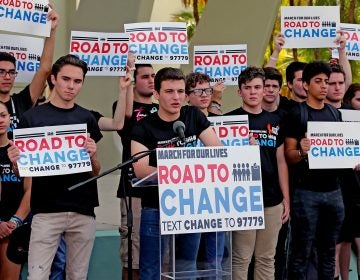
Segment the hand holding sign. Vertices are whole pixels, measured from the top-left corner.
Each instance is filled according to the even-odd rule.
[[[54,8],[53,4],[48,3],[50,4],[48,5],[51,9],[51,11],[47,14],[47,18],[50,22],[51,20],[51,30],[52,32],[55,31],[58,25],[59,21],[59,15],[54,9]]]
[[[310,149],[310,140],[311,139],[307,138],[307,133],[305,133],[305,137],[300,140],[300,155],[303,157],[307,156]]]
[[[13,141],[9,140],[10,147],[7,149],[7,153],[10,160],[13,166],[14,171],[17,171],[17,160],[19,160],[20,156],[20,152],[16,145],[15,145]]]

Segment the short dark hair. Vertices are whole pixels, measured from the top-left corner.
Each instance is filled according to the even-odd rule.
[[[280,89],[282,86],[282,84],[283,80],[282,75],[276,68],[270,67],[265,67],[263,69],[265,73],[265,80],[270,79],[270,80],[274,80],[278,81]]]
[[[286,69],[286,81],[292,83],[295,77],[295,72],[302,70],[300,71],[302,71],[307,64],[307,63],[296,61],[294,61],[289,64]]]
[[[302,81],[307,83],[308,84],[309,84],[311,79],[315,76],[319,74],[324,74],[328,77],[330,76],[331,70],[329,64],[325,62],[321,61],[313,61],[315,62],[308,63],[303,70],[302,79]]]
[[[344,103],[351,105],[351,100],[354,98],[355,94],[356,91],[360,91],[360,83],[355,83],[351,84],[345,93],[343,100]]]
[[[329,64],[331,72],[332,73],[342,73],[344,77],[345,80],[346,76],[344,69],[343,71],[343,67],[339,64],[335,63],[331,63]]]
[[[170,80],[184,80],[185,83],[185,76],[181,70],[176,68],[168,67],[166,67],[161,69],[156,73],[154,81],[154,86],[155,90],[159,93],[160,92],[161,84],[163,81]]]
[[[47,79],[47,83],[49,87],[50,90],[53,90],[54,86],[54,85],[51,80],[51,75],[52,74],[48,75]]]
[[[70,54],[66,55],[61,57],[53,64],[51,73],[55,76],[56,79],[57,75],[63,66],[68,65],[72,65],[81,68],[83,72],[83,78],[84,78],[88,70],[87,65],[87,63],[77,57],[77,56]]]
[[[9,111],[5,103],[1,101],[0,100],[0,104],[2,104],[5,108],[7,112],[8,114],[9,112]]]
[[[201,83],[199,84],[206,83],[210,83],[211,81],[211,80],[210,76],[204,73],[198,72],[192,72],[187,75],[186,74],[186,78],[185,91],[188,95],[191,88],[195,88],[197,83]]]
[[[263,82],[265,81],[265,73],[263,69],[258,67],[250,66],[249,66],[242,71],[238,77],[238,86],[240,90],[242,84],[244,84],[249,81],[253,80],[255,78],[260,78],[264,81]]]
[[[6,52],[0,52],[0,61],[7,61],[13,63],[16,68],[16,58],[12,55]]]
[[[147,67],[152,68],[154,67],[150,64],[135,64],[135,69],[134,74],[133,78],[134,76],[134,82],[136,83],[137,76],[138,72],[138,69]]]

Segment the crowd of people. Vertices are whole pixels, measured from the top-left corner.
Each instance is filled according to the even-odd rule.
[[[0,222],[0,279],[19,279],[22,265],[9,258],[8,250],[11,234],[25,224],[31,224],[28,261],[28,280],[86,279],[96,231],[94,208],[98,206],[97,181],[88,182],[85,186],[69,192],[68,187],[98,175],[100,170],[96,144],[102,137],[101,131],[118,131],[123,146],[122,161],[127,161],[134,155],[160,147],[195,146],[198,138],[206,146],[222,146],[221,142],[210,125],[207,116],[232,115],[247,115],[249,122],[249,144],[260,146],[265,229],[232,232],[232,279],[339,279],[348,280],[351,244],[360,249],[360,227],[357,222],[360,212],[360,164],[351,169],[309,169],[308,156],[310,141],[307,135],[307,121],[342,122],[340,109],[360,110],[360,85],[352,82],[351,68],[346,55],[344,34],[338,38],[339,61],[331,63],[322,61],[290,63],[286,70],[286,84],[291,93],[290,99],[280,95],[284,80],[275,65],[285,40],[281,33],[275,39],[273,52],[264,68],[249,66],[238,76],[239,107],[224,114],[221,105],[224,84],[220,82],[211,87],[209,75],[201,73],[184,74],[181,70],[170,67],[160,69],[156,74],[151,64],[135,64],[134,56],[129,52],[126,76],[119,78],[119,95],[113,107],[113,118],[104,117],[101,113],[86,109],[76,103],[76,97],[80,94],[87,71],[87,64],[73,55],[62,56],[53,64],[54,41],[58,20],[57,12],[53,9],[47,16],[52,22],[51,35],[45,41],[39,69],[28,86],[17,94],[10,94],[17,74],[15,57],[7,53],[0,52],[0,165],[2,177],[6,168],[13,176],[1,179]],[[160,269],[168,237],[160,235],[158,187],[134,188],[130,184],[132,172],[137,178],[144,178],[157,170],[156,158],[152,154],[144,157],[122,172],[117,194],[120,199],[121,217],[120,223],[122,279],[129,279],[129,261],[132,268],[131,279],[160,279]],[[84,144],[91,161],[92,171],[54,176],[20,177],[17,164],[21,152],[11,140],[13,129],[75,124],[87,124],[88,136]],[[175,271],[220,270],[225,253],[226,235],[221,232],[181,234],[176,236]],[[185,124],[184,141],[173,141],[178,137],[172,125],[179,120]],[[258,141],[254,131],[264,133],[277,141]],[[132,260],[128,259],[128,237],[130,233],[132,244]],[[52,93],[41,101],[46,81]],[[131,228],[129,233],[129,203],[132,209],[130,220]],[[360,256],[356,266],[360,272]],[[208,279],[216,279],[216,273]],[[187,279],[197,279],[194,275]]]

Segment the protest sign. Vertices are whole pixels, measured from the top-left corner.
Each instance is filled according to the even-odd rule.
[[[71,36],[70,49],[70,53],[77,56],[88,64],[88,76],[126,76],[126,71],[127,57],[129,48],[128,44],[129,36],[125,33],[108,33],[92,32],[72,31]]]
[[[247,44],[242,44],[240,45],[218,45],[198,46],[194,46],[194,50],[193,71],[198,72],[204,73],[209,75],[212,83],[220,81],[224,81],[226,85],[237,85],[238,76],[247,66]]]
[[[360,25],[358,24],[352,24],[340,23],[340,30],[343,32],[346,39],[346,54],[348,59],[351,60],[360,60]],[[337,49],[335,48],[336,49],[332,49],[332,57],[335,58],[339,58],[339,54]]]
[[[338,6],[281,6],[281,31],[285,37],[285,43],[284,48],[314,48],[337,47],[335,41],[338,35],[337,32],[340,22],[340,11]]]
[[[51,25],[51,21],[47,21],[47,15],[49,11],[48,0],[25,0],[27,1],[19,0],[2,0],[0,3],[0,30],[27,34],[32,35],[36,35],[46,37],[50,36]]]
[[[77,124],[73,125],[54,126],[19,129],[14,129],[14,142],[20,152],[20,158],[17,163],[20,175],[23,177],[28,176],[41,176],[60,175],[84,172],[92,170],[90,157],[84,146],[87,138],[87,133],[86,124]]]
[[[341,115],[342,120],[346,122],[354,122],[352,121],[360,122],[360,111],[356,110],[346,109],[340,109]]]
[[[43,48],[44,40],[40,38],[22,36],[16,35],[0,34],[0,51],[4,52],[8,52],[16,58],[16,71],[18,71],[18,74],[16,78],[16,82],[30,83],[35,73],[39,69],[40,65],[40,60]]]
[[[249,145],[249,134],[248,115],[238,115],[234,116],[216,116],[208,117],[211,126],[220,140],[224,146],[240,146]],[[203,146],[202,142],[198,139],[198,146]]]
[[[328,169],[351,168],[360,163],[360,123],[356,122],[308,122],[308,130],[307,134],[310,141],[310,151],[308,152],[309,166],[310,169]]]
[[[167,64],[188,64],[189,60],[187,36],[186,25],[185,23],[166,22],[147,22],[143,23],[138,23],[124,24],[125,32],[129,33],[129,48],[134,54],[136,59],[136,63]]]
[[[227,231],[255,229],[264,229],[264,210],[263,203],[259,146],[245,146],[243,147],[214,147],[157,149],[160,218],[161,234],[170,234]]]

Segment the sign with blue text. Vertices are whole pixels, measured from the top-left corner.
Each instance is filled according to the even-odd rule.
[[[309,166],[310,169],[330,169],[349,168],[353,168],[360,163],[360,122],[308,122],[308,127],[307,134],[310,141],[310,151],[308,152]]]
[[[360,60],[360,25],[358,24],[354,24],[340,23],[340,30],[343,32],[346,39],[346,46],[345,44],[347,58],[350,60]],[[336,48],[332,50],[332,57],[335,58],[339,58],[339,54],[337,49]]]
[[[218,147],[182,148],[162,149],[157,149],[157,154],[161,234],[170,234],[227,231],[259,229],[264,228],[264,215],[259,146],[229,147],[220,146]]]
[[[88,64],[88,71],[87,75],[92,76],[126,76],[126,71],[127,59],[129,47],[128,44],[129,36],[125,33],[105,33],[93,32],[71,31],[70,53],[77,56]]]
[[[16,70],[18,74],[16,78],[16,82],[26,83],[30,83],[34,75],[38,70],[40,66],[40,60],[43,48],[44,39],[40,38],[5,34],[0,34],[0,51],[4,52],[8,52],[16,58]]]
[[[281,31],[285,38],[284,48],[316,48],[335,47],[337,46],[335,42],[337,37],[339,36],[337,32],[340,28],[340,11],[339,6],[281,6]]]
[[[48,0],[2,0],[0,3],[0,30],[6,31],[40,36],[45,37],[49,37],[51,28],[51,21],[47,21],[47,15],[50,9]]]
[[[238,77],[241,72],[247,67],[247,44],[240,44],[238,45],[218,45],[198,46],[194,46],[193,71],[208,74],[211,78],[211,82],[215,83],[223,80],[226,85],[238,85]]]
[[[134,54],[136,59],[136,63],[167,64],[189,64],[188,42],[187,39],[186,23],[168,22],[145,22],[143,23],[138,23],[124,24],[125,32],[129,33],[129,48]]]
[[[20,152],[20,158],[17,162],[20,175],[24,177],[60,175],[92,171],[90,157],[85,147],[87,136],[87,131],[86,124],[73,124],[75,125],[54,126],[19,129],[14,129],[14,142]]]

